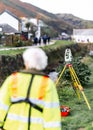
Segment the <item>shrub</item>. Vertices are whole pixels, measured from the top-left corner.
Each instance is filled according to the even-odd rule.
[[[87,65],[82,62],[81,61],[82,58],[80,57],[75,58],[73,59],[71,65],[72,63],[72,68],[73,68],[81,84],[81,85],[86,86],[89,82],[91,73],[89,69],[88,65]],[[63,76],[62,77],[63,79],[69,81],[67,82],[72,82],[71,77],[70,71],[68,67],[67,67],[64,72]],[[64,66],[62,63],[57,69],[58,72],[61,72],[63,70]]]
[[[12,73],[12,72],[17,71],[23,68],[24,67],[23,64],[22,56],[19,54],[15,56],[1,56],[0,59],[0,67],[1,65],[0,72],[0,84],[2,84],[2,83],[6,77]]]

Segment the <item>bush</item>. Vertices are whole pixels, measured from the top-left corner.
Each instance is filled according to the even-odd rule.
[[[81,85],[86,86],[89,82],[91,73],[89,69],[88,65],[87,65],[82,62],[81,61],[82,58],[80,57],[76,57],[78,58],[74,58],[71,64],[74,65],[72,67],[74,70],[81,84]],[[69,81],[67,82],[72,82],[70,71],[68,67],[67,67],[64,72],[63,76],[62,77],[63,79]],[[64,66],[62,63],[57,69],[58,72],[61,72],[63,70]]]
[[[0,84],[2,84],[2,83],[7,76],[11,74],[11,73],[19,70],[23,68],[24,67],[23,64],[23,60],[21,54],[19,54],[15,56],[1,56],[0,59],[0,67],[1,65],[0,72]]]

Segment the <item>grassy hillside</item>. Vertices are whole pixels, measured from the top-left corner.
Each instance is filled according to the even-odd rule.
[[[19,0],[4,0],[0,1],[0,12],[1,12],[6,9],[10,11],[16,15],[16,16],[21,17],[27,17],[38,18],[42,20],[49,26],[55,30],[59,32],[62,32],[62,30],[67,30],[67,32],[69,31],[71,33],[73,29],[73,26],[68,23],[67,23],[63,20],[59,18],[54,14],[53,13],[49,13],[49,12],[39,8],[31,4],[26,3],[22,2]]]
[[[25,3],[27,2],[22,2],[19,0],[1,0],[0,3],[0,13],[6,9],[10,11],[14,14],[19,17],[27,17],[38,18],[42,20],[50,27],[59,33],[63,32],[64,31],[68,33],[68,34],[72,34],[73,30],[73,28],[93,28],[93,21],[89,21],[85,20],[82,19],[72,15],[73,14],[57,14],[57,15],[44,10],[37,7],[31,4]]]
[[[73,28],[83,28],[81,29],[86,28],[93,28],[93,21],[85,20],[75,16],[71,14],[57,14],[58,17],[62,19],[66,22],[73,26],[75,27]]]

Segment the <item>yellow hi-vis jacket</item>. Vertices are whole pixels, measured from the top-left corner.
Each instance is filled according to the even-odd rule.
[[[22,72],[17,72],[7,77],[7,78],[3,84],[0,89],[0,128],[2,128],[2,127],[6,130],[61,130],[61,119],[59,103],[58,97],[57,93],[56,88],[52,80],[47,76]]]

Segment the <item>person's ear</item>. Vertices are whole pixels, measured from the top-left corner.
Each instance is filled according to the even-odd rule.
[[[28,66],[28,62],[26,60],[25,64],[25,68],[27,71],[29,67]]]

